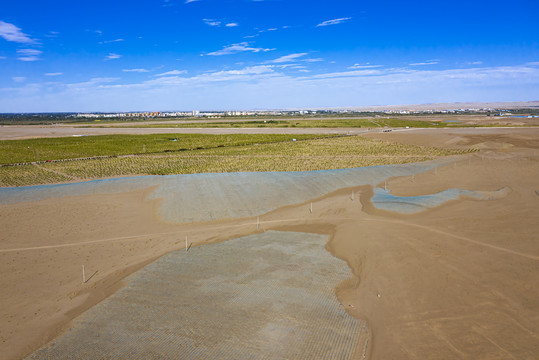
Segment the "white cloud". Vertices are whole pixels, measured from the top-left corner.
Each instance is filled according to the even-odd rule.
[[[223,24],[223,22],[219,20],[211,19],[203,19],[203,22],[208,25],[210,26],[217,27],[221,27]],[[231,23],[227,23],[223,25],[226,27],[235,27],[239,26],[238,23],[232,22]]]
[[[431,60],[424,62],[414,63],[408,64],[411,66],[420,66],[433,65],[438,64],[438,61],[432,60]]]
[[[19,82],[17,83],[24,82],[26,79],[26,77],[12,77],[12,80],[15,82]]]
[[[17,50],[18,58],[19,60],[24,61],[29,61],[27,62],[40,60],[39,55],[42,54],[42,51],[34,49],[19,49]]]
[[[145,69],[141,68],[137,68],[133,69],[122,69],[123,72],[131,72],[142,73],[146,73],[150,71],[150,70]]]
[[[97,88],[102,87],[106,84],[108,84],[117,80],[120,80],[117,78],[100,77],[96,78],[93,78],[88,81],[78,83],[66,84],[64,86],[69,89],[81,90],[85,90],[93,88],[94,90],[97,86]]]
[[[336,25],[344,22],[351,19],[351,17],[344,17],[346,18],[341,18],[329,20],[323,22],[316,25],[316,27],[320,27],[332,25]]]
[[[185,3],[185,4],[197,1],[199,0],[186,0]]]
[[[274,67],[282,69],[291,68],[295,68],[300,67],[304,68],[306,67],[295,63],[285,63],[287,64],[283,64],[273,65]]]
[[[318,74],[311,77],[311,79],[327,79],[334,78],[355,77],[360,77],[378,75],[383,75],[387,73],[380,70],[355,70],[353,71],[349,71],[329,73]]]
[[[212,75],[210,76],[219,77],[225,75],[257,75],[270,73],[274,73],[272,66],[266,65],[258,65],[244,68],[239,70],[228,70],[208,73]]]
[[[211,26],[217,27],[221,25],[221,21],[216,20],[212,19],[203,19],[203,22],[208,25]]]
[[[155,75],[156,77],[171,76],[175,75],[179,75],[187,73],[187,71],[185,70],[172,70],[167,72]]]
[[[4,56],[0,56],[0,60],[6,59],[8,58]]]
[[[269,61],[271,63],[282,63],[296,61],[296,59],[297,59],[304,56],[308,54],[309,53],[295,53],[293,54],[282,56],[276,59]]]
[[[113,53],[108,53],[110,54],[105,57],[105,60],[110,60],[117,59],[121,58],[121,55]]]
[[[238,53],[243,52],[265,52],[275,50],[273,49],[258,48],[250,47],[248,42],[243,42],[242,43],[234,44],[227,46],[226,45],[223,49],[213,52],[207,53],[206,55],[216,56],[229,55]]]
[[[367,64],[355,64],[347,68],[352,70],[356,69],[360,69],[375,68],[382,67],[382,65],[372,65],[369,63],[365,63]]]
[[[102,41],[98,43],[101,44],[105,44],[117,42],[121,42],[125,41],[124,39],[120,38],[118,39],[112,40]]]
[[[235,108],[251,109],[258,108],[337,107],[384,104],[402,104],[467,101],[514,101],[531,100],[539,87],[539,68],[528,64],[512,66],[438,70],[431,68],[365,69],[361,71],[345,71],[338,73],[289,75],[277,72],[278,63],[230,70],[216,71],[189,77],[174,76],[154,78],[150,80],[130,84],[112,83],[113,79],[93,79],[84,83],[70,84],[51,83],[34,84],[26,82],[7,88],[0,88],[0,108],[2,112],[39,111],[124,111],[133,107],[134,101],[141,110],[173,107],[226,109]]]
[[[31,44],[36,43],[36,41],[32,39],[26,34],[21,31],[21,29],[14,25],[0,20],[0,37],[1,37],[8,41],[20,43]]]
[[[61,72],[55,72],[53,73],[46,73],[43,75],[48,76],[60,76],[64,74]]]
[[[465,64],[470,65],[481,65],[484,63],[481,61],[474,61],[472,62],[468,62]]]

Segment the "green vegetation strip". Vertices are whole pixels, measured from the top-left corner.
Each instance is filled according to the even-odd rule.
[[[135,128],[263,128],[265,127],[272,128],[362,128],[393,127],[406,127],[421,128],[454,126],[459,124],[449,124],[441,122],[422,120],[417,120],[390,118],[354,118],[332,119],[325,118],[315,119],[309,119],[297,118],[299,119],[273,120],[230,121],[193,121],[181,123],[143,124],[128,126]],[[111,125],[106,127],[115,127],[115,125]]]
[[[278,134],[258,135],[237,134],[227,135],[181,134],[151,134],[149,135],[118,135],[48,138],[20,140],[8,140],[0,141],[0,165],[13,164],[41,161],[86,158],[91,157],[147,154],[198,150],[210,148],[242,146],[256,144],[310,139],[324,137],[324,135],[282,135]]]
[[[355,136],[345,136],[290,142],[258,144],[252,143],[248,145],[229,147],[214,147],[210,149],[187,150],[179,152],[132,156],[124,156],[108,158],[49,163],[20,166],[10,166],[0,167],[0,186],[20,186],[75,181],[122,176],[141,175],[158,175],[260,171],[307,171],[407,163],[431,160],[442,156],[455,155],[467,152],[392,143]]]

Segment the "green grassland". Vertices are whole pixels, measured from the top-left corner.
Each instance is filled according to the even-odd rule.
[[[68,159],[103,156],[111,156],[171,152],[186,151],[198,149],[236,146],[263,143],[290,141],[294,138],[300,140],[324,137],[324,135],[282,135],[278,134],[258,135],[237,134],[225,135],[185,134],[153,134],[149,135],[114,135],[31,139],[23,140],[10,140],[0,141],[0,165],[39,161]]]
[[[449,125],[448,123],[424,120],[418,120],[391,118],[343,118],[335,119],[327,118],[311,119],[300,118],[296,119],[289,119],[277,120],[273,119],[267,120],[249,120],[209,121],[205,119],[198,121],[179,122],[173,123],[147,124],[143,123],[129,126],[135,128],[262,128],[266,127],[277,128],[347,128],[345,127],[354,128],[401,127],[429,128],[427,127],[445,127]],[[103,127],[115,127],[113,125]]]
[[[198,146],[187,150],[174,152],[165,152],[168,148],[164,146],[164,151],[150,154],[126,155],[115,157],[32,164],[0,167],[0,186],[20,186],[75,181],[122,176],[143,175],[159,175],[255,171],[302,171],[346,168],[425,161],[444,156],[461,154],[467,152],[392,143],[364,138],[359,136],[329,137],[299,141],[273,142],[263,142],[255,136],[249,135],[253,139],[248,144],[242,145],[205,148]],[[185,135],[175,135],[181,143]],[[140,142],[135,141],[137,145],[133,145],[135,149],[140,148]],[[59,154],[71,154],[60,149]],[[229,142],[235,136],[230,135]],[[105,155],[106,150],[99,153]]]

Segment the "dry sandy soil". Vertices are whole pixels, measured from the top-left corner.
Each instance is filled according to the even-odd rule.
[[[105,128],[91,127],[81,128],[68,125],[9,125],[1,127],[0,134],[0,140],[10,140],[49,137],[62,137],[83,135],[87,136],[92,135],[104,135],[117,134],[128,135],[151,134],[234,134],[240,133],[245,134],[353,134],[361,134],[369,131],[368,130],[359,128],[136,128],[116,127]]]
[[[403,215],[375,209],[370,202],[372,186],[343,189],[313,200],[313,214],[308,211],[309,203],[283,207],[261,216],[261,231],[272,229],[330,234],[327,250],[347,262],[355,277],[336,286],[336,295],[351,315],[368,321],[372,337],[367,351],[370,359],[535,359],[539,351],[539,226],[537,219],[539,207],[539,129],[448,129],[404,131],[364,135],[400,142],[443,147],[478,147],[480,152],[458,158],[456,162],[433,171],[409,177],[390,179],[387,185],[394,195],[407,196],[435,193],[449,188],[495,190],[505,187],[510,189],[508,196],[492,201],[462,199],[413,215]],[[155,215],[160,200],[147,200],[148,190],[121,194],[82,196],[0,206],[0,288],[0,358],[17,359],[31,352],[69,327],[73,318],[121,287],[122,278],[168,252],[183,247],[186,233],[194,246],[256,233],[256,218],[188,224],[165,224]],[[82,283],[81,264],[86,264],[88,283]]]

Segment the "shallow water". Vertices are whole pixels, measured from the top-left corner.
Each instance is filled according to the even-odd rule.
[[[28,359],[98,359],[102,358],[221,359],[350,359],[356,347],[363,351],[368,337],[366,324],[348,315],[334,295],[334,288],[342,280],[352,276],[345,262],[334,257],[324,248],[328,236],[270,231],[220,243],[173,252],[128,277],[127,286],[80,316],[70,330],[31,355]]]
[[[371,200],[375,208],[399,213],[410,214],[419,212],[427,209],[436,207],[450,201],[459,199],[461,197],[467,197],[480,200],[487,199],[484,193],[469,190],[453,189],[449,189],[438,193],[420,196],[404,197],[400,197],[392,195],[389,189],[375,188],[374,190],[374,194]]]

